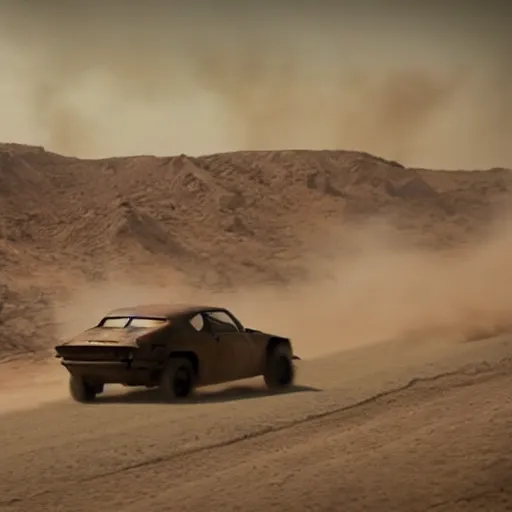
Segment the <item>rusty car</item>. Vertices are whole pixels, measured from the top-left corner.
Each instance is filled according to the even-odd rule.
[[[289,338],[246,327],[228,308],[193,305],[160,305],[156,304],[121,308],[109,312],[97,324],[65,342],[55,346],[56,356],[69,373],[69,391],[72,398],[79,402],[90,402],[103,392],[106,384],[117,384],[158,388],[167,401],[186,398],[198,387],[261,376],[269,389],[277,390],[289,387],[293,384],[295,375],[295,360],[300,358],[293,353],[292,343]]]

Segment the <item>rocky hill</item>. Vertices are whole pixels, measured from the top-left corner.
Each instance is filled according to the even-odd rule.
[[[264,283],[290,283],[309,279],[311,258],[343,249],[344,232],[372,219],[383,219],[416,246],[442,249],[459,247],[483,235],[490,222],[511,200],[512,172],[501,168],[481,171],[439,171],[413,169],[366,154],[348,151],[301,151],[241,152],[192,157],[184,155],[162,158],[150,156],[85,160],[61,156],[36,147],[2,143],[0,153],[0,354],[39,349],[54,340],[52,305],[56,297],[65,297],[70,287],[70,278],[97,283],[116,274],[151,280],[152,276],[178,275],[192,287],[225,290]]]

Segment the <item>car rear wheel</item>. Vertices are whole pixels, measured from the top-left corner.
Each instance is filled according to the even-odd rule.
[[[71,375],[70,377],[69,386],[70,394],[74,401],[82,403],[91,402],[96,398],[96,393],[103,391],[98,388],[88,383],[84,378],[79,376]]]
[[[293,385],[295,377],[295,369],[290,351],[286,345],[281,343],[274,347],[268,354],[264,376],[265,383],[269,389],[281,389]]]
[[[193,391],[195,384],[195,373],[191,362],[185,358],[171,358],[168,363],[161,376],[160,385],[160,389],[162,393],[167,400],[173,400],[188,397]]]

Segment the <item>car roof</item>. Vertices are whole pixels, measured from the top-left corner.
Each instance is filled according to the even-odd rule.
[[[154,317],[170,319],[201,312],[207,310],[217,310],[221,308],[203,305],[191,304],[144,304],[134,306],[115,309],[108,312],[105,316],[108,317]]]

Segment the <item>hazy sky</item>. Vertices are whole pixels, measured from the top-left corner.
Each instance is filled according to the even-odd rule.
[[[91,157],[137,154],[199,154],[240,149],[313,148],[359,149],[418,166],[449,168],[512,167],[512,54],[507,30],[512,18],[506,1],[473,1],[431,2],[376,1],[368,2],[276,1],[246,3],[221,1],[199,2],[146,1],[143,6],[133,0],[51,1],[0,0],[0,140],[42,145],[60,153]]]

